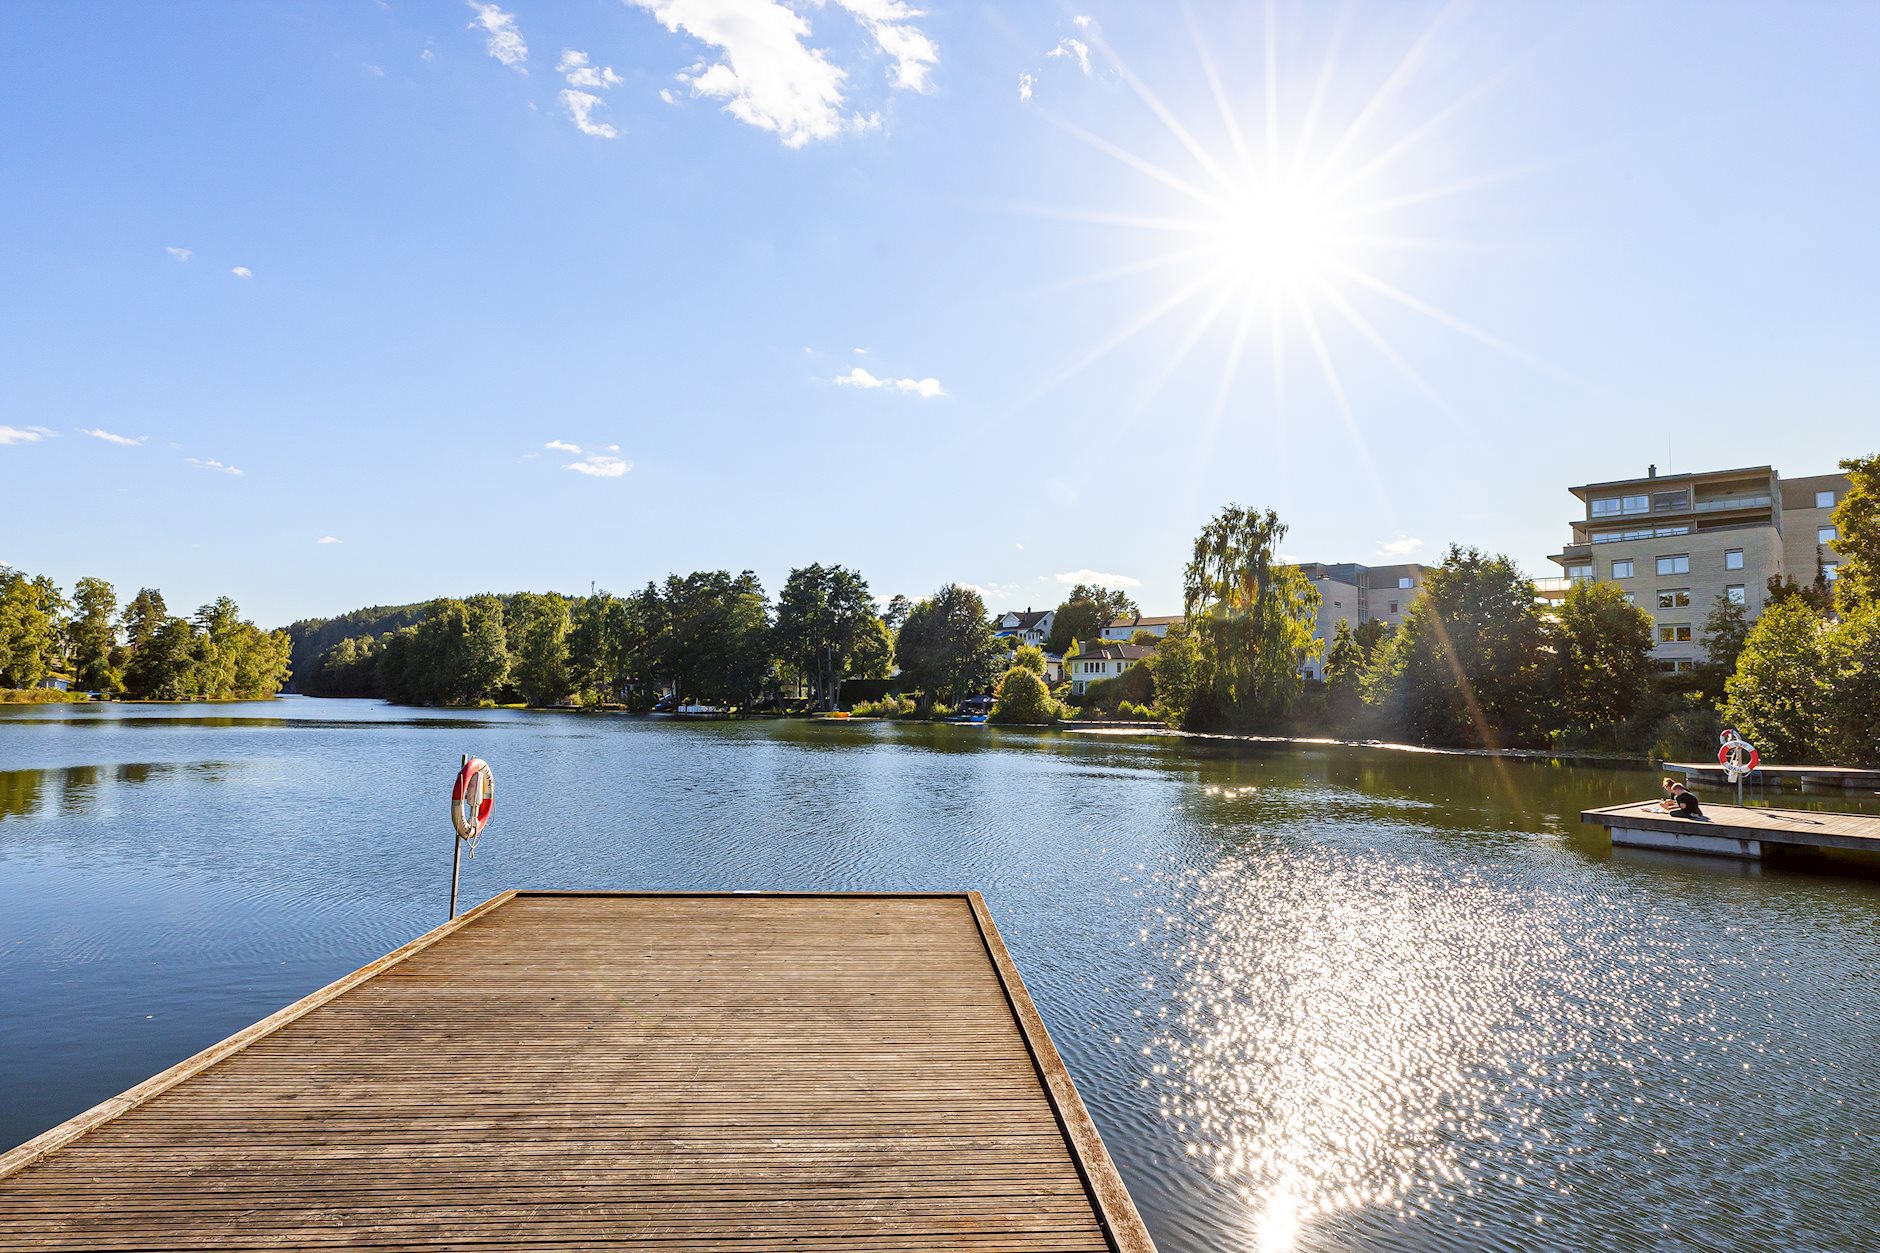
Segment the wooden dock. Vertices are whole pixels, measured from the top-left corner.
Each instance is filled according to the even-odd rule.
[[[1791,784],[1806,787],[1838,788],[1852,790],[1880,790],[1880,769],[1833,766],[1785,765],[1761,765],[1747,776],[1748,783]],[[1665,770],[1683,774],[1686,779],[1719,784],[1728,784],[1727,774],[1721,764],[1700,762],[1665,762]]]
[[[1700,853],[1746,859],[1762,859],[1767,845],[1849,850],[1880,855],[1880,816],[1802,811],[1705,803],[1703,819],[1677,817],[1659,808],[1655,801],[1612,806],[1582,812],[1581,822],[1608,827],[1614,845]]]
[[[0,1249],[300,1249],[369,1247],[531,1250],[1108,1250],[1153,1253],[1153,1246],[979,895],[506,893],[0,1158]]]

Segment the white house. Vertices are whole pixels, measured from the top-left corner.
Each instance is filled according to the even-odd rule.
[[[1028,644],[1042,649],[1051,632],[1056,610],[1034,611],[1028,608],[1024,611],[1008,611],[997,619],[994,626],[995,636],[1011,641],[1011,646],[1015,648],[1022,644]]]
[[[1068,665],[1072,694],[1082,695],[1089,684],[1105,679],[1117,677],[1131,669],[1153,654],[1153,648],[1125,643],[1105,642],[1093,644],[1089,649],[1069,658]]]
[[[1117,618],[1101,630],[1101,639],[1126,642],[1139,630],[1147,631],[1158,637],[1165,637],[1171,626],[1186,621],[1183,615],[1148,616],[1138,615]]]

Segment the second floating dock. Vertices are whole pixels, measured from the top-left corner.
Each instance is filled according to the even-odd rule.
[[[1880,855],[1880,816],[1707,804],[1702,819],[1683,818],[1664,811],[1656,802],[1616,805],[1582,812],[1581,822],[1608,827],[1614,845],[1698,853],[1755,860],[1765,857],[1766,845],[1842,849]]]

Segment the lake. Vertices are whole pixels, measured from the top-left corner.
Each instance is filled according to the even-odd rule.
[[[626,716],[405,710],[369,702],[291,699],[224,706],[29,707],[0,710],[0,1149],[81,1111],[443,921],[449,890],[448,786],[465,751],[491,760],[499,786],[496,819],[462,874],[465,907],[507,888],[980,889],[1161,1249],[1854,1247],[1880,1223],[1880,880],[1625,850],[1577,822],[1580,809],[1655,794],[1653,774],[1362,748],[1253,745],[948,726],[810,722],[686,723]]]

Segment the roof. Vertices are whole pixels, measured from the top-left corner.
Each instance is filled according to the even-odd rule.
[[[1154,654],[1155,649],[1151,647],[1112,641],[1097,641],[1080,651],[1075,660],[1140,660]]]
[[[1028,609],[1024,611],[1007,611],[999,615],[998,621],[1002,624],[1007,617],[1016,618],[1017,622],[1015,630],[1028,630],[1035,627],[1054,610],[1034,611]]]
[[[1177,614],[1173,615],[1147,616],[1138,614],[1133,616],[1118,617],[1108,624],[1109,628],[1132,627],[1171,626],[1185,621],[1185,615]]]
[[[1775,474],[1773,467],[1762,465],[1737,468],[1673,473],[1668,471],[1650,475],[1585,484],[1567,489],[1575,496],[1585,500],[1587,493],[1637,486],[1650,486],[1671,487],[1679,483],[1699,479],[1745,477]]]

